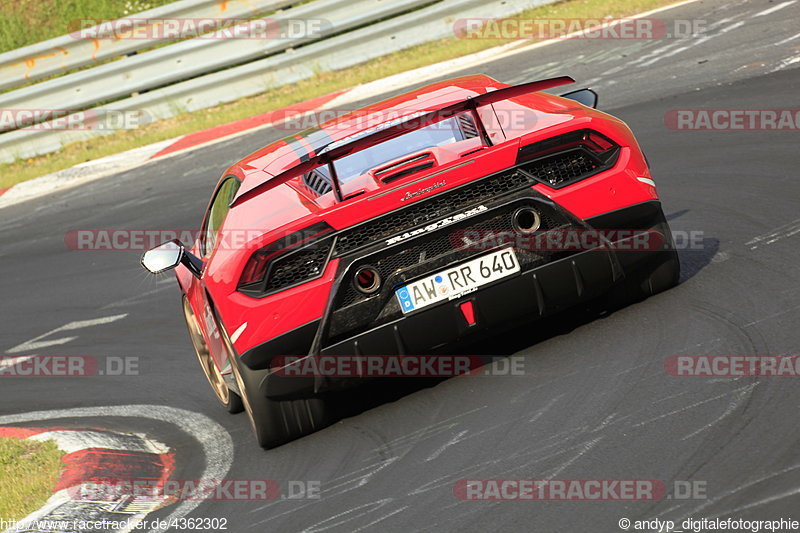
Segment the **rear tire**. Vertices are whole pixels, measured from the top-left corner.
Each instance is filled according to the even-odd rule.
[[[229,389],[209,350],[198,324],[196,317],[185,295],[183,301],[184,316],[191,340],[200,365],[216,397],[226,410],[233,414],[238,413],[244,410],[241,397],[233,391]]]
[[[230,358],[234,378],[241,394],[242,402],[258,444],[265,449],[274,448],[319,430],[328,425],[330,417],[326,403],[322,398],[314,398],[291,400],[273,400],[261,393],[261,382],[267,373],[253,371],[246,367],[239,359],[225,330],[219,327]]]

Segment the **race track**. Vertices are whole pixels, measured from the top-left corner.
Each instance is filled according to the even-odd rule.
[[[42,339],[76,338],[27,353],[139,358],[139,375],[41,379],[1,379],[0,414],[104,405],[154,404],[200,412],[218,422],[234,439],[230,479],[319,480],[322,491],[319,500],[204,502],[191,516],[226,517],[231,531],[527,531],[560,532],[617,531],[620,518],[789,518],[800,500],[799,424],[800,388],[792,378],[709,379],[669,377],[663,367],[671,354],[780,355],[800,353],[800,185],[797,132],[673,131],[663,124],[668,110],[707,108],[748,109],[800,108],[800,37],[776,45],[798,33],[800,1],[759,16],[779,3],[695,1],[658,16],[721,22],[717,29],[736,27],[704,41],[568,41],[473,68],[509,84],[564,73],[600,91],[602,109],[622,118],[633,128],[649,160],[672,230],[697,233],[701,247],[680,250],[683,271],[679,287],[603,317],[574,312],[475,347],[477,352],[524,355],[528,377],[464,377],[432,383],[405,382],[386,387],[369,386],[341,399],[342,420],[324,430],[270,452],[256,447],[245,415],[230,416],[217,406],[190,349],[172,276],[148,277],[139,265],[139,251],[72,251],[64,243],[65,232],[75,229],[196,229],[214,183],[228,163],[282,136],[282,131],[261,131],[0,210],[0,285],[3,313],[0,353],[75,321],[126,315],[112,322],[54,333]],[[623,479],[692,480],[706,483],[707,498],[648,502],[467,502],[453,497],[453,484],[464,478],[549,478],[569,479]],[[176,447],[179,468],[190,471],[198,459],[196,438],[156,421],[116,416],[96,422],[110,429],[151,432]],[[56,420],[67,427],[87,420]]]

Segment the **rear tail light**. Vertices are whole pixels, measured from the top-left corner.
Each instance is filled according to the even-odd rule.
[[[323,273],[328,260],[333,243],[331,235],[333,230],[327,223],[321,222],[302,230],[290,234],[254,252],[244,267],[238,286],[239,291],[252,296],[264,296],[319,278]]]
[[[612,167],[616,161],[619,153],[619,146],[603,135],[592,130],[580,130],[519,147],[517,161],[521,170],[551,187],[559,188],[573,183]]]

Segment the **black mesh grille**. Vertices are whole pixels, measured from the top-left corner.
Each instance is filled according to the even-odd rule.
[[[340,233],[336,247],[335,255],[340,256],[368,244],[443,217],[473,204],[493,198],[535,182],[532,178],[520,172],[512,171],[489,178],[485,178],[449,192],[440,194],[426,200],[420,201],[410,206]]]
[[[544,181],[553,186],[559,186],[579,179],[601,168],[601,164],[582,149],[576,149],[545,157],[524,165],[521,168],[530,173],[538,179]]]
[[[327,239],[280,257],[271,266],[267,278],[266,292],[271,292],[283,289],[315,278],[322,274],[331,245],[331,239]]]

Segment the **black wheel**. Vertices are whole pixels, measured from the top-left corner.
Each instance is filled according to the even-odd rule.
[[[184,315],[191,340],[201,367],[216,397],[229,413],[239,413],[244,409],[241,397],[229,389],[209,350],[198,324],[194,313],[185,296],[183,300]]]
[[[260,393],[260,385],[267,371],[253,371],[241,363],[224,328],[220,327],[221,334],[228,350],[235,381],[241,394],[242,402],[258,444],[267,449],[276,447],[321,429],[329,423],[329,414],[324,400],[320,398],[289,400],[273,400]]]

